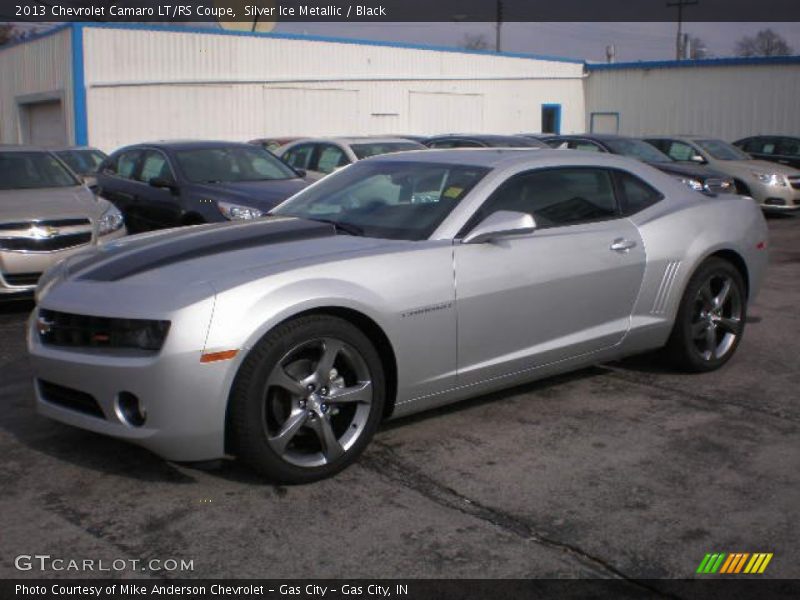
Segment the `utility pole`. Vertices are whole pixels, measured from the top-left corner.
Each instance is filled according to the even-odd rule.
[[[503,0],[496,0],[496,40],[495,49],[497,53],[501,52],[501,30],[503,19]]]
[[[676,60],[681,60],[684,58],[683,53],[682,25],[683,17],[683,7],[687,6],[691,6],[699,4],[699,0],[677,0],[672,2],[667,2],[666,6],[669,8],[677,7],[678,11],[678,26],[676,40]]]

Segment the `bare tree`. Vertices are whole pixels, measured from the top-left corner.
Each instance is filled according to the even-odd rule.
[[[689,48],[686,56],[690,59],[699,59],[712,58],[714,55],[709,50],[703,39],[698,36],[689,35],[688,40]]]
[[[736,54],[743,57],[764,56],[784,56],[792,54],[792,49],[782,36],[770,29],[765,29],[757,32],[755,36],[743,36],[736,44]]]
[[[489,49],[489,44],[484,34],[476,34],[466,33],[460,45],[463,48],[470,50],[485,50]]]
[[[10,23],[0,23],[0,46],[4,45],[14,40],[18,37],[18,32],[14,25]]]

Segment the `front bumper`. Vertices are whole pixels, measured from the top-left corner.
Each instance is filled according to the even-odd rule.
[[[757,202],[762,209],[766,211],[789,212],[800,210],[800,190],[796,189],[790,185],[782,187],[765,185],[760,183],[750,183],[751,195]]]
[[[43,344],[36,329],[39,308],[33,311],[28,326],[28,347],[33,368],[37,411],[42,415],[64,423],[135,443],[169,460],[184,461],[212,460],[224,456],[225,415],[233,361],[202,364],[200,359],[211,311],[211,302],[172,320],[172,328],[160,353],[151,354],[82,348],[67,348]],[[76,392],[83,397],[90,396],[102,414],[91,414],[64,403],[49,392],[50,384]],[[146,411],[146,422],[138,427],[128,423],[120,410],[119,399],[122,392],[134,393]]]

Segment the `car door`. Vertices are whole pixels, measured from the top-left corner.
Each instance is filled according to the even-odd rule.
[[[516,175],[501,186],[487,201],[460,233],[465,234],[478,222],[499,209],[531,213],[538,223],[535,233],[491,243],[457,245],[454,250],[457,287],[458,333],[458,385],[469,385],[618,345],[629,329],[630,318],[645,270],[645,250],[638,230],[620,211],[610,171],[603,169],[576,167],[535,170]]]
[[[158,149],[146,149],[143,153],[140,167],[136,174],[135,179],[138,185],[137,196],[137,215],[146,229],[155,229],[177,226],[181,224],[182,210],[179,199],[176,178],[173,170],[166,155]],[[156,186],[150,184],[154,180],[158,180],[162,183],[169,183],[176,187]]]
[[[134,181],[142,155],[141,149],[134,148],[125,150],[111,157],[102,168],[97,178],[98,193],[113,203],[123,214],[129,231],[134,232],[141,230],[140,220],[138,219],[136,202],[139,184]]]

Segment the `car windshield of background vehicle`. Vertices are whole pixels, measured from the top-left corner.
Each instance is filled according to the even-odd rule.
[[[519,139],[513,138],[491,139],[487,139],[486,143],[488,147],[501,148],[549,148],[549,146],[544,143],[537,140],[528,139],[519,137]]]
[[[647,162],[674,162],[671,157],[663,153],[648,143],[640,140],[617,139],[607,140],[604,142],[615,153]]]
[[[94,150],[69,150],[56,152],[56,155],[70,167],[75,173],[84,174],[95,173],[105,158],[105,155],[98,151]]]
[[[752,160],[752,157],[734,146],[724,141],[711,139],[712,140],[696,140],[696,143],[704,150],[714,158],[718,160]]]
[[[295,179],[299,176],[280,160],[262,148],[254,147],[218,147],[176,151],[177,160],[188,181],[195,183],[220,183]]]
[[[356,156],[360,160],[373,156],[403,151],[407,151],[425,149],[423,145],[411,142],[404,143],[402,142],[394,143],[367,143],[351,144],[351,149]]]
[[[80,183],[56,157],[47,152],[0,152],[0,190],[68,187],[80,185]]]
[[[489,168],[448,164],[368,161],[356,163],[322,180],[315,185],[301,192],[276,209],[270,214],[328,221],[342,225],[342,229],[371,237],[414,241],[427,239],[476,184],[489,172]]]

